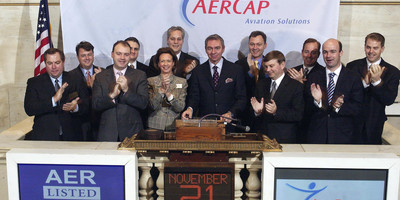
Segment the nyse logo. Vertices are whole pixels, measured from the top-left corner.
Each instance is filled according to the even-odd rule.
[[[203,14],[207,15],[212,14],[214,15],[219,14],[236,15],[245,14],[260,15],[262,11],[270,6],[270,2],[266,0],[250,0],[245,2],[238,0],[195,0],[190,2],[196,2],[189,4],[192,6],[188,6],[190,0],[183,0],[182,7],[182,13],[184,18],[190,25],[195,26],[189,19],[187,13],[194,14]]]
[[[43,199],[76,199],[95,200],[100,199],[100,187],[87,187],[87,185],[92,186],[97,185],[94,179],[95,175],[95,172],[90,170],[62,170],[62,172],[58,172],[53,168],[49,173],[46,180],[45,184],[52,184],[50,185],[43,185]],[[65,186],[66,183],[69,186]]]
[[[305,200],[309,200],[314,196],[320,192],[326,189],[329,186],[326,186],[320,189],[315,189],[316,185],[315,182],[311,182],[308,187],[308,189],[302,189],[294,186],[287,183],[286,184],[286,185],[295,190],[305,193],[309,194],[310,195],[306,197]]]

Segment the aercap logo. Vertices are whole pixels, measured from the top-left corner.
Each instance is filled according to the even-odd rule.
[[[182,11],[183,17],[190,25],[195,26],[188,17],[187,13],[193,14],[198,13],[207,15],[210,14],[219,15],[217,14],[223,15],[221,14],[228,15],[246,15],[244,14],[260,15],[264,9],[266,9],[270,6],[270,2],[265,0],[251,0],[247,2],[238,0],[196,0],[192,1],[191,6],[188,6],[190,0],[183,0],[182,7]]]

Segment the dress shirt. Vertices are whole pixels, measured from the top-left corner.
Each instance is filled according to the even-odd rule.
[[[85,77],[86,81],[88,79],[87,74],[86,72],[89,71],[90,76],[93,76],[93,64],[90,69],[87,70],[81,67],[80,68]]]
[[[223,59],[221,58],[219,62],[216,64],[214,64],[209,61],[211,75],[213,76],[214,72],[214,71],[213,67],[216,66],[217,66],[217,70],[220,77],[221,76],[221,72],[223,63]]]
[[[338,68],[334,71],[332,72],[336,74],[335,75],[333,78],[334,83],[335,87],[336,90],[336,86],[339,75],[342,68],[342,65],[340,65],[339,68]],[[327,79],[326,83],[327,83],[326,87],[328,90],[329,80],[329,73],[333,73],[328,69],[326,67],[326,79]],[[320,108],[322,108],[322,99],[319,103],[314,100],[314,104]],[[335,111],[337,113],[339,112],[340,108],[336,108]]]
[[[280,77],[275,80],[271,80],[274,81],[275,81],[276,85],[276,90],[277,90],[285,75],[285,73],[283,73]],[[270,91],[272,91],[272,83],[271,81]]]
[[[181,53],[183,52],[181,51],[177,54],[176,55],[178,61],[179,61]]]
[[[120,71],[113,67],[113,71],[117,81],[118,77],[119,79],[119,75],[116,73],[120,72],[124,75],[127,69],[128,68],[124,68],[124,69]]]
[[[137,69],[137,60],[136,60],[132,63],[128,63],[128,66],[134,69]]]
[[[62,83],[62,74],[57,78],[58,82],[58,83],[61,89]],[[50,76],[49,76],[54,87],[55,87],[55,82],[56,78],[54,78]],[[53,107],[56,107],[57,106],[57,102],[54,101],[54,97],[52,97],[52,103]]]

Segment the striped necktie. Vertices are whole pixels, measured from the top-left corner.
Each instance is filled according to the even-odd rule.
[[[330,73],[328,74],[329,76],[328,93],[328,102],[330,106],[333,96],[333,95],[335,88],[335,84],[333,79],[336,74],[334,73]]]

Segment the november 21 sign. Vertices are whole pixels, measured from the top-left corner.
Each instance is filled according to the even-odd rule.
[[[66,165],[44,164],[18,164],[19,178],[20,198],[21,200],[44,199],[71,199],[78,200],[82,199],[89,200],[112,199],[116,200],[125,199],[124,170],[124,166],[112,165]]]

